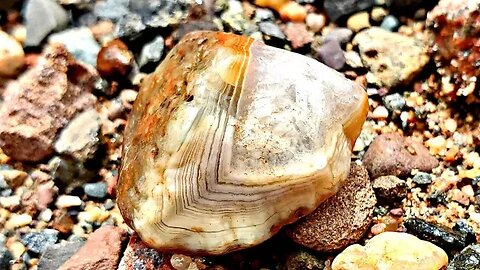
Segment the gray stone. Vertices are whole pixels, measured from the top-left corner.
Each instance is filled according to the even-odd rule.
[[[351,39],[353,34],[353,31],[347,28],[335,28],[325,36],[325,42],[333,40],[339,42],[337,43],[343,44],[347,43],[352,40]]]
[[[297,251],[293,252],[287,256],[286,263],[286,270],[323,270],[325,266],[324,262],[322,261],[316,256],[309,252],[302,250]]]
[[[58,231],[53,229],[45,229],[38,232],[30,232],[21,237],[21,241],[28,249],[28,250],[38,254],[42,253],[49,246],[55,244],[58,238]]]
[[[271,10],[269,9],[262,8],[258,8],[255,12],[254,21],[259,22],[269,21],[271,22],[275,20],[275,16]]]
[[[115,22],[129,13],[128,5],[130,0],[108,0],[106,1],[96,1],[96,3],[93,12],[98,18],[111,20]]]
[[[344,53],[341,48],[339,43],[335,41],[331,40],[326,42],[319,47],[316,53],[316,59],[320,61],[326,65],[336,70],[339,70],[343,68],[346,62],[346,59]]]
[[[91,196],[89,197],[99,198],[101,199],[106,197],[107,193],[107,184],[104,182],[98,182],[96,183],[88,183],[83,186],[84,191],[86,195]]]
[[[25,46],[38,46],[47,35],[53,31],[62,29],[66,27],[68,22],[68,16],[66,11],[54,0],[28,0],[25,5],[25,9],[24,16],[27,34],[25,42]]]
[[[84,245],[84,241],[70,241],[68,242],[64,242],[48,246],[45,250],[40,259],[38,267],[38,270],[48,270],[57,269],[65,262],[74,254]]]
[[[373,6],[374,2],[373,0],[325,0],[323,3],[324,8],[328,16],[332,21],[336,21],[346,16],[354,13],[359,11],[367,9]]]
[[[386,108],[392,113],[394,112],[398,112],[402,110],[406,103],[405,99],[402,95],[398,93],[393,93],[395,94],[390,94],[385,96],[383,99],[383,103]]]
[[[164,40],[162,36],[158,36],[155,38],[150,42],[144,45],[141,52],[139,59],[139,67],[142,69],[147,67],[148,66],[156,66],[160,61],[162,57],[164,50]]]
[[[91,65],[96,66],[97,55],[100,49],[99,45],[96,41],[90,29],[86,27],[80,28],[74,28],[57,33],[53,34],[49,37],[49,43],[59,43],[63,44],[66,48],[77,60]]]
[[[259,28],[259,29],[263,34],[276,39],[281,40],[285,40],[286,38],[286,36],[285,35],[277,25],[277,24],[270,22],[262,22],[258,24]]]
[[[412,181],[418,185],[428,185],[432,183],[432,178],[430,174],[423,172],[417,172],[412,179]]]
[[[382,28],[389,31],[393,31],[397,30],[400,24],[400,22],[396,17],[392,15],[387,15],[383,20],[380,26]]]
[[[472,245],[465,248],[452,259],[448,265],[446,270],[476,270],[480,269],[480,244]]]
[[[53,157],[48,164],[52,176],[56,184],[57,185],[65,188],[67,193],[73,190],[74,188],[79,187],[84,184],[91,181],[95,175],[95,171],[92,170],[85,167],[85,164],[74,159],[69,158]]]
[[[128,14],[120,18],[117,23],[114,32],[114,37],[126,39],[132,41],[139,37],[146,28],[146,26],[143,22],[141,16],[135,13],[128,13]]]

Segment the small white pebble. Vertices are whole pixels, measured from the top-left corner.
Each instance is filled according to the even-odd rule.
[[[193,261],[192,261],[191,257],[185,255],[179,254],[173,254],[170,260],[171,266],[177,270],[185,270],[189,269],[190,265]]]
[[[62,195],[58,197],[55,205],[59,208],[65,208],[82,205],[82,200],[77,196],[66,195]]]
[[[16,228],[21,227],[28,225],[32,222],[32,218],[30,215],[26,214],[12,214],[7,221],[5,225],[5,227],[7,230],[11,230]]]
[[[53,213],[51,209],[48,208],[44,210],[39,214],[39,219],[42,221],[49,222],[51,220]]]
[[[12,195],[14,196],[2,197],[0,197],[0,205],[5,208],[9,208],[18,206],[19,204],[20,206],[20,196],[16,195]]]
[[[387,109],[383,106],[378,106],[377,109],[376,107],[372,113],[371,117],[376,120],[379,120],[388,118],[389,113]]]

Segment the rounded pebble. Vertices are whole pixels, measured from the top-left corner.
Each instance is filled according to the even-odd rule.
[[[22,47],[20,43],[12,37],[6,33],[0,30],[0,77],[8,77],[16,75],[25,64],[25,55]]]

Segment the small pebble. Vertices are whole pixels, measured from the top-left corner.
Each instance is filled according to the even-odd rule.
[[[412,181],[418,185],[428,185],[432,183],[432,177],[430,174],[422,172],[417,172],[412,179]]]
[[[12,37],[6,33],[0,30],[0,77],[8,77],[16,75],[21,69],[24,65],[25,61],[25,55],[21,44],[16,40]]]
[[[24,245],[28,248],[28,250],[38,254],[40,254],[49,246],[55,244],[58,239],[58,231],[51,229],[45,229],[38,232],[30,232],[22,236],[21,240]]]
[[[387,119],[389,115],[389,111],[383,106],[377,106],[379,107],[375,108],[371,115],[372,118],[376,120],[382,120]]]
[[[26,247],[21,243],[22,242],[16,241],[8,245],[8,249],[10,252],[14,260],[18,260],[23,254],[26,250]]]
[[[165,44],[165,42],[162,36],[157,36],[150,42],[145,44],[142,49],[140,55],[138,63],[139,63],[139,67],[143,70],[149,68],[153,70],[160,61],[163,55]]]
[[[51,220],[53,213],[54,212],[50,209],[48,208],[44,210],[39,214],[39,217],[38,215],[39,220],[43,221],[48,222]]]
[[[325,36],[324,41],[327,42],[333,40],[337,42],[337,43],[344,44],[350,42],[353,35],[353,31],[347,28],[335,28],[327,34]]]
[[[113,80],[118,80],[120,81],[125,80],[125,76],[129,74],[132,69],[134,58],[132,52],[128,49],[127,45],[120,40],[116,39],[109,42],[101,48],[98,54],[97,59],[97,69],[102,77]]]
[[[405,99],[402,95],[398,93],[393,93],[395,94],[390,94],[385,96],[383,99],[384,106],[391,112],[400,111],[402,110],[406,103]]]
[[[32,222],[32,217],[28,214],[14,214],[16,213],[12,214],[5,224],[5,228],[8,230],[11,230],[28,225]]]
[[[394,16],[391,15],[387,15],[383,20],[380,26],[382,28],[389,31],[396,31],[398,28],[400,24],[399,20]]]
[[[16,195],[11,195],[13,196],[1,197],[0,198],[0,204],[2,207],[11,209],[16,207],[20,205],[20,196]]]
[[[347,21],[347,27],[353,31],[354,32],[358,32],[363,29],[370,27],[369,19],[369,15],[368,12],[360,12],[351,16]]]
[[[307,15],[307,11],[306,8],[293,1],[289,1],[284,5],[280,8],[279,12],[280,16],[283,20],[294,22],[304,22]]]
[[[173,254],[170,260],[170,262],[173,268],[177,270],[189,270],[191,269],[189,265],[194,264],[191,257],[185,255],[177,254]]]
[[[326,22],[326,18],[324,15],[320,14],[313,13],[309,13],[306,18],[306,24],[310,30],[311,30],[316,33],[318,32],[325,26]]]
[[[85,194],[91,197],[96,198],[102,199],[106,197],[107,193],[107,184],[104,182],[99,182],[95,183],[88,183],[83,186],[83,187]]]
[[[380,22],[386,17],[388,13],[384,8],[380,7],[374,7],[371,12],[371,16],[372,20],[376,22]]]
[[[82,200],[78,196],[66,195],[60,195],[57,199],[57,200],[55,205],[59,208],[66,208],[71,207],[78,206],[82,205]]]
[[[426,141],[425,144],[429,149],[431,154],[436,155],[440,154],[443,151],[445,151],[447,142],[444,136],[439,135],[439,136],[432,138]]]
[[[334,69],[339,70],[343,68],[346,62],[345,56],[341,48],[339,43],[334,40],[330,40],[332,41],[327,41],[323,44],[319,48],[316,53],[315,58],[323,63],[328,66]]]

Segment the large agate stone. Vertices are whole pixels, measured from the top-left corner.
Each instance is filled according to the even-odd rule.
[[[250,38],[220,32],[196,32],[188,35],[173,48],[153,74],[144,81],[126,127],[122,166],[118,186],[118,204],[125,220],[147,244],[160,250],[202,254],[221,254],[255,245],[269,238],[285,225],[291,223],[313,211],[321,202],[336,192],[349,172],[351,150],[365,120],[368,107],[367,97],[363,89],[332,69],[312,59],[287,51],[267,46]]]

